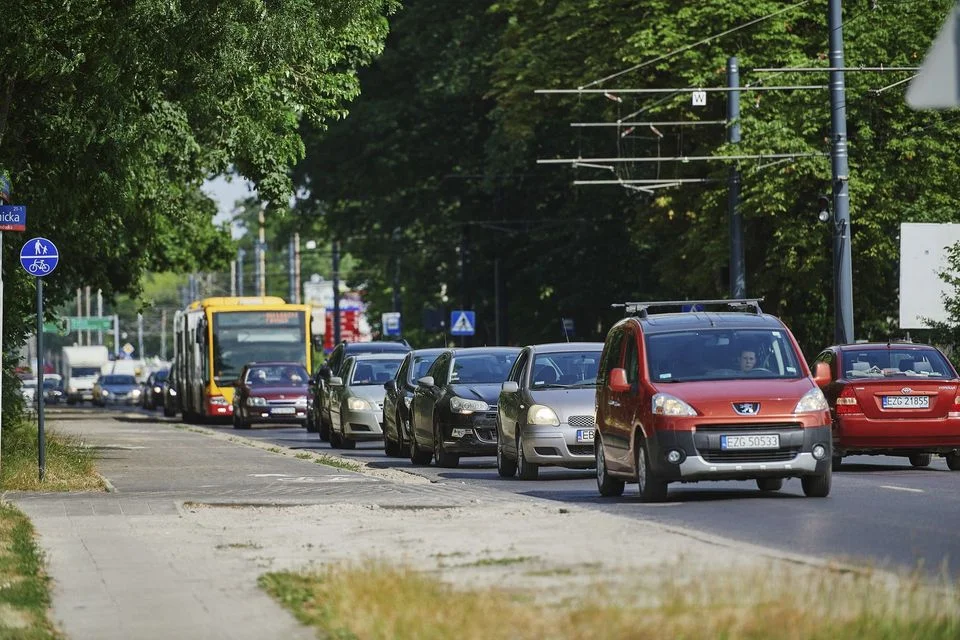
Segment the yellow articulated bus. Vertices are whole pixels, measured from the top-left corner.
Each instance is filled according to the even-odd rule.
[[[193,302],[185,309],[176,312],[174,320],[174,357],[171,375],[177,392],[184,421],[233,416],[234,382],[247,362],[277,361],[298,362],[311,372],[311,309],[309,305],[288,304],[281,297],[212,297]]]

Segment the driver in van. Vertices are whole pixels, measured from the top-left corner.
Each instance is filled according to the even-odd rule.
[[[740,371],[746,373],[751,371],[756,367],[757,361],[756,352],[751,348],[745,348],[740,351],[739,360]]]

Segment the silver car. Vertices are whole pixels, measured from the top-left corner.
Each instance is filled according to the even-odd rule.
[[[517,473],[522,480],[537,479],[540,466],[559,466],[585,469],[594,467],[595,398],[597,374],[603,343],[560,343],[529,346],[523,349],[501,390],[498,403],[497,422],[498,433],[497,466],[500,477],[512,477]]]
[[[341,369],[341,376],[334,376],[329,379],[331,403],[331,416],[330,443],[332,448],[354,449],[358,441],[383,441],[383,408],[385,392],[384,383],[394,378],[405,353],[382,353],[377,354],[358,354],[346,358]]]

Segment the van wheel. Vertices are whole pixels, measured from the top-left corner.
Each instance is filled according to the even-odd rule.
[[[945,457],[948,468],[952,471],[960,471],[960,452],[956,451],[947,454]]]
[[[517,439],[517,466],[519,478],[523,480],[537,480],[539,472],[539,465],[526,460],[523,448],[523,444],[522,433],[518,432]]]
[[[803,476],[801,479],[801,483],[804,494],[808,497],[827,497],[830,493],[832,481],[832,468],[828,468],[823,474]]]
[[[625,487],[625,481],[609,476],[606,469],[604,449],[599,439],[595,442],[595,459],[598,491],[602,497],[617,497],[622,495]]]
[[[759,490],[767,492],[781,490],[783,485],[783,478],[758,478],[756,482]]]
[[[667,482],[657,478],[650,466],[645,443],[640,442],[637,447],[636,464],[640,494],[641,500],[645,502],[660,502],[666,499],[667,495]]]
[[[910,464],[914,467],[920,468],[927,467],[931,464],[932,458],[931,454],[917,454],[909,456]]]

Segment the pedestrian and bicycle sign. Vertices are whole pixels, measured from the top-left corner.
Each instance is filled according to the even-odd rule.
[[[475,334],[475,311],[455,310],[451,312],[450,327],[450,333],[454,336],[471,336]]]
[[[38,237],[30,240],[23,245],[20,254],[20,262],[22,267],[31,275],[42,277],[50,274],[56,269],[59,259],[57,248],[49,239]]]

